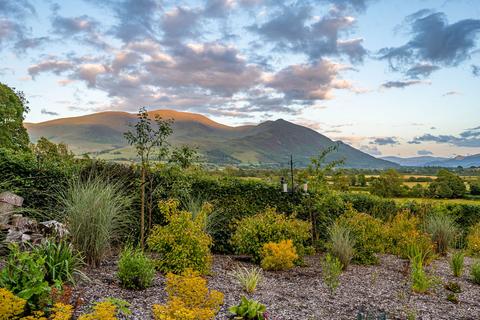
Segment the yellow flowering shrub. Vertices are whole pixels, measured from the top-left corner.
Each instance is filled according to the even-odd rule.
[[[386,234],[387,240],[386,247],[386,251],[392,254],[405,258],[409,258],[409,248],[414,244],[420,247],[418,248],[426,254],[426,263],[430,262],[434,257],[434,246],[430,236],[426,233],[419,230],[420,220],[417,216],[412,215],[409,211],[401,211],[386,225]]]
[[[0,288],[0,320],[15,319],[24,312],[25,306],[27,301],[23,299],[16,296],[8,290],[4,288]]]
[[[31,315],[24,317],[20,318],[20,320],[48,320],[48,319],[43,311],[33,311]]]
[[[201,211],[194,218],[190,212],[180,210],[178,200],[169,200],[167,201],[160,201],[159,206],[160,210],[166,217],[168,224],[164,226],[157,225],[153,227],[147,240],[147,245],[153,252],[158,253],[160,257],[156,262],[157,268],[161,271],[166,273],[169,272],[180,273],[189,268],[193,269],[205,275],[210,269],[212,261],[210,250],[212,243],[212,238],[205,232],[207,217],[212,210],[212,206],[208,204],[204,205]]]
[[[61,303],[55,303],[52,309],[51,314],[49,318],[51,320],[70,320],[72,317],[74,309],[72,305]]]
[[[467,250],[469,254],[476,256],[480,256],[480,222],[473,226],[472,226],[468,234],[466,239],[467,245]]]
[[[299,258],[292,240],[283,240],[277,243],[271,242],[264,244],[262,250],[262,254],[261,267],[265,270],[287,270],[293,268],[295,259],[296,260]]]
[[[167,276],[166,290],[168,295],[168,300],[166,304],[153,306],[153,312],[155,320],[208,320],[213,319],[223,303],[223,294],[217,291],[208,289],[206,279],[202,278],[198,272],[188,269],[181,275],[177,275],[170,273]]]
[[[116,315],[117,307],[112,303],[108,301],[103,301],[105,302],[100,302],[94,305],[92,313],[82,315],[77,319],[80,320],[115,320],[117,319]]]

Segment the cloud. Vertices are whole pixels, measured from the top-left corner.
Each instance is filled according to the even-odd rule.
[[[198,28],[201,16],[201,11],[197,9],[186,8],[177,6],[163,15],[161,23],[165,41],[177,41],[181,40],[185,38],[191,38],[199,35],[199,31],[196,29]]]
[[[442,96],[448,96],[457,95],[461,95],[461,92],[455,91],[447,91],[449,92],[445,92]]]
[[[459,136],[449,135],[439,135],[425,134],[421,136],[416,137],[407,143],[411,144],[420,144],[424,142],[432,142],[444,144],[448,144],[463,147],[480,147],[480,126],[474,128],[468,129],[460,133]]]
[[[418,150],[417,153],[417,155],[424,156],[428,155],[432,155],[434,153],[428,150],[422,149],[423,150]]]
[[[73,69],[73,64],[69,61],[62,60],[58,60],[54,58],[50,58],[39,63],[33,65],[28,68],[28,72],[31,77],[34,78],[39,74],[45,72],[52,72],[55,74],[59,75],[64,72]]]
[[[379,138],[375,138],[370,144],[379,145],[394,145],[399,144],[399,143],[396,137],[377,137]]]
[[[382,155],[382,152],[376,147],[378,146],[362,145],[361,145],[359,149],[362,151],[374,156],[378,156]]]
[[[59,113],[52,111],[46,110],[48,109],[43,108],[42,110],[41,108],[41,114],[45,115],[54,116],[59,116]]]
[[[419,64],[409,68],[406,72],[406,74],[409,78],[416,79],[423,77],[424,78],[428,77],[432,73],[440,69],[440,67],[434,65],[428,64]]]
[[[474,65],[470,66],[472,67],[472,74],[477,77],[480,77],[480,65]]]
[[[445,67],[456,66],[468,59],[476,47],[476,36],[480,29],[480,20],[476,19],[466,19],[450,24],[449,23],[445,14],[440,12],[433,12],[429,10],[421,10],[409,16],[405,19],[405,23],[409,26],[412,37],[408,42],[398,47],[387,47],[380,50],[379,55],[380,59],[388,60],[392,69],[401,71],[406,69],[407,75],[416,65],[424,64],[432,67],[428,71],[420,75],[429,75],[437,67],[441,66]],[[415,71],[409,75],[419,75]]]
[[[11,43],[23,41],[27,38],[27,35],[30,31],[26,28],[25,23],[28,18],[36,15],[36,9],[26,0],[2,0],[0,3],[0,49],[2,49]]]
[[[430,84],[430,83],[425,81],[419,80],[407,80],[405,81],[389,81],[382,84],[381,87],[388,89],[395,88],[403,88],[414,85],[419,84]]]
[[[268,43],[274,44],[274,50],[280,52],[289,51],[297,53],[305,54],[313,61],[326,56],[347,56],[351,62],[355,63],[362,62],[367,52],[363,45],[363,38],[347,39],[340,39],[341,35],[355,26],[355,18],[345,15],[343,11],[333,9],[327,14],[316,21],[312,15],[312,10],[311,6],[306,4],[301,5],[283,6],[275,10],[271,15],[269,20],[262,24],[255,24],[248,27],[250,31],[257,34]]]
[[[289,66],[281,70],[266,81],[266,85],[283,93],[288,100],[321,100],[332,99],[332,89],[351,89],[352,85],[349,81],[340,79],[338,77],[339,72],[348,67],[326,60],[320,60],[311,64],[299,64]]]

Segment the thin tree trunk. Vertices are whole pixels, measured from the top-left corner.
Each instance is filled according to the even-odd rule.
[[[143,164],[142,166],[142,173],[141,192],[141,205],[140,230],[140,236],[141,248],[144,249],[144,224],[145,204],[145,168]]]

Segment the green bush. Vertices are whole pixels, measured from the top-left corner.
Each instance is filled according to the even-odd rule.
[[[338,258],[342,264],[342,268],[345,270],[350,263],[354,255],[354,240],[352,237],[349,229],[342,225],[335,223],[329,230],[329,237],[330,241],[328,245],[329,250],[332,254],[334,256]]]
[[[463,181],[460,177],[453,173],[445,169],[440,169],[437,175],[437,179],[430,183],[429,188],[429,193],[431,197],[438,198],[461,198],[465,195],[466,191],[466,187]]]
[[[236,249],[237,253],[250,255],[254,262],[258,263],[261,259],[261,252],[264,245],[270,242],[279,242],[282,240],[292,240],[298,255],[301,257],[306,254],[307,244],[310,237],[310,224],[304,221],[278,213],[272,208],[268,208],[263,212],[253,216],[245,218],[238,222],[236,231],[232,238],[232,243]]]
[[[351,204],[351,205],[356,211],[361,212],[367,213],[376,218],[381,219],[385,221],[391,218],[398,212],[399,208],[394,200],[390,199],[383,198],[376,196],[364,193],[343,193],[341,196],[344,201]]]
[[[459,277],[462,275],[464,266],[464,256],[463,252],[459,251],[456,251],[452,256],[450,260],[450,265],[452,272],[455,277]]]
[[[119,279],[122,287],[129,289],[143,289],[150,286],[155,276],[155,269],[153,261],[140,249],[127,246],[122,250],[118,263],[118,269],[117,276]]]
[[[158,269],[163,272],[171,272],[179,274],[190,268],[204,274],[209,272],[212,259],[210,251],[210,247],[212,243],[212,239],[205,231],[205,227],[206,217],[211,210],[211,206],[206,206],[194,219],[191,213],[179,210],[179,202],[175,200],[170,200],[166,201],[161,201],[159,205],[167,220],[167,225],[163,226],[156,225],[151,231],[147,241],[148,247],[154,252],[160,254],[156,262]]]
[[[352,236],[354,241],[354,248],[355,252],[352,261],[359,264],[376,264],[378,261],[376,254],[384,252],[385,242],[385,233],[382,221],[364,213],[360,213],[353,210],[351,210],[338,218],[336,222],[338,225],[350,230]]]
[[[327,287],[330,291],[333,294],[340,283],[339,278],[342,272],[342,265],[340,261],[335,257],[327,253],[323,262],[322,263],[322,273],[323,279]]]
[[[52,240],[48,240],[33,249],[36,255],[44,258],[45,274],[45,279],[51,284],[67,282],[72,284],[75,283],[75,276],[78,275],[83,276],[80,270],[83,264],[83,257],[74,249],[72,245],[63,240],[58,242]]]
[[[9,290],[17,296],[23,299],[27,300],[29,306],[31,310],[37,310],[42,308],[49,303],[49,295],[51,290],[48,282],[45,278],[46,271],[45,266],[45,257],[39,255],[34,252],[20,251],[19,247],[15,245],[9,246],[10,252],[7,257],[5,265],[0,272],[0,286]]]
[[[475,284],[479,284],[480,286],[480,262],[478,261],[471,266],[470,276],[471,275],[472,280]]]
[[[83,181],[77,180],[71,183],[68,189],[62,194],[61,198],[64,208],[64,214],[65,220],[71,235],[71,239],[73,246],[84,255],[88,264],[93,265],[98,265],[110,248],[111,244],[121,238],[126,232],[130,218],[129,206],[131,205],[131,198],[123,192],[120,184],[108,182],[98,177]]]
[[[266,313],[266,306],[252,299],[248,299],[242,295],[241,302],[237,306],[233,306],[229,308],[229,312],[235,316],[235,319],[250,320],[264,320],[265,318],[264,314]]]

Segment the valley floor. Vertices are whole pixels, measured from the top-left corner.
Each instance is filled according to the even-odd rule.
[[[382,255],[380,264],[375,266],[364,266],[352,265],[341,275],[341,284],[334,295],[330,294],[322,282],[320,256],[306,257],[307,266],[284,272],[264,272],[264,280],[257,289],[254,298],[267,305],[270,317],[275,320],[304,319],[357,319],[358,312],[380,315],[385,312],[388,319],[406,319],[407,312],[416,314],[416,319],[480,319],[480,287],[469,280],[469,272],[472,259],[465,258],[465,274],[460,278],[452,277],[447,258],[442,258],[433,262],[427,269],[429,273],[439,277],[443,283],[454,281],[459,283],[463,291],[458,295],[460,303],[454,304],[446,299],[449,292],[441,284],[430,294],[412,294],[410,289],[408,261],[390,255]],[[132,314],[128,319],[151,319],[151,308],[153,304],[165,302],[164,277],[158,274],[152,287],[141,291],[131,291],[120,288],[116,276],[116,261],[109,261],[99,268],[86,271],[92,282],[79,284],[75,290],[76,295],[81,296],[85,303],[82,308],[86,308],[92,303],[105,297],[113,297],[125,299],[131,303]],[[216,255],[214,259],[212,273],[208,278],[210,288],[218,290],[225,294],[225,304],[216,319],[229,319],[227,307],[236,304],[244,293],[230,273],[237,265],[250,265],[236,257]]]

